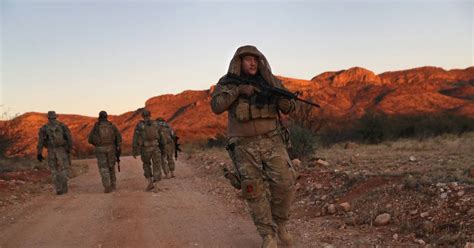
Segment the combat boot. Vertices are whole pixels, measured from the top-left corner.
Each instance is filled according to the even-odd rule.
[[[272,235],[265,235],[267,236],[263,237],[262,248],[277,248],[277,242],[274,236]]]
[[[147,178],[148,182],[148,184],[145,190],[145,191],[149,191],[153,189],[154,187],[153,178],[149,177],[151,178]]]
[[[165,173],[164,176],[165,179],[169,179],[168,173]]]
[[[293,238],[291,234],[288,231],[285,224],[278,224],[278,228],[277,231],[278,237],[284,246],[288,246],[289,247],[293,246]]]
[[[158,193],[158,187],[156,182],[154,183],[154,187],[153,191],[154,193]]]
[[[105,187],[104,192],[105,193],[111,193],[112,192],[112,188],[110,187]]]
[[[171,178],[175,178],[174,171],[171,171]]]

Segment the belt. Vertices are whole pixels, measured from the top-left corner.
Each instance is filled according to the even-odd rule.
[[[250,143],[254,141],[263,139],[272,138],[275,136],[280,134],[279,130],[277,129],[276,129],[269,132],[263,134],[252,136],[244,137],[246,136],[240,137],[233,137],[228,140],[230,141],[233,139],[235,139],[234,143],[238,145],[244,145]]]

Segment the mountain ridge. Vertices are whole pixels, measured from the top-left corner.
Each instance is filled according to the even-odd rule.
[[[316,102],[321,105],[321,109],[313,109],[309,118],[325,119],[325,126],[344,126],[360,118],[369,111],[381,112],[390,115],[406,115],[448,113],[474,118],[474,67],[459,69],[445,70],[439,67],[426,66],[405,70],[383,72],[378,74],[359,66],[334,72],[324,72],[314,76],[311,80],[297,79],[282,76],[278,76],[289,90],[300,92],[300,97]],[[152,118],[161,117],[169,121],[170,125],[174,128],[184,143],[193,142],[204,142],[208,140],[225,134],[227,114],[214,115],[210,108],[211,93],[215,86],[205,90],[186,90],[177,94],[168,94],[152,97],[145,102],[144,107],[152,112]],[[47,122],[46,113],[28,112],[1,124],[16,134],[13,144],[6,149],[6,156],[21,156],[32,155],[36,153],[37,134],[38,129]],[[87,136],[97,118],[71,114],[59,114],[59,120],[67,124],[73,133],[74,141],[74,151],[77,155],[90,154],[93,148],[87,142]],[[135,125],[141,118],[142,108],[117,115],[111,115],[109,119],[117,125],[123,136],[124,142],[124,151],[129,151]]]

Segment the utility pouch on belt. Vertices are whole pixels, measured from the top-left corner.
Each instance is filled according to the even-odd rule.
[[[289,129],[285,127],[281,127],[281,135],[283,140],[286,145],[287,150],[288,149],[291,149],[292,147],[290,136],[290,131]]]
[[[255,199],[260,196],[263,190],[262,187],[263,187],[262,183],[264,183],[260,180],[256,179],[252,180],[246,180],[242,181],[242,193],[244,198],[247,199]]]
[[[229,143],[226,145],[226,149],[228,153],[230,158],[231,158],[234,171],[230,171],[226,168],[224,168],[224,175],[229,181],[233,187],[237,189],[241,189],[242,188],[241,183],[241,177],[239,173],[238,168],[235,161],[234,151],[235,147],[235,143]]]
[[[250,117],[250,105],[248,101],[248,100],[240,98],[235,110],[235,114],[238,121],[242,122],[246,122],[249,121]]]

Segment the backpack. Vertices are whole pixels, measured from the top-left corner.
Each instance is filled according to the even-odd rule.
[[[54,147],[58,147],[65,146],[67,145],[66,136],[66,131],[64,126],[59,124],[57,125],[46,125],[45,132],[46,130],[46,140],[48,145]]]
[[[111,145],[115,143],[115,134],[113,126],[108,122],[104,122],[104,123],[97,124],[97,132],[99,140],[98,144],[101,145]]]

